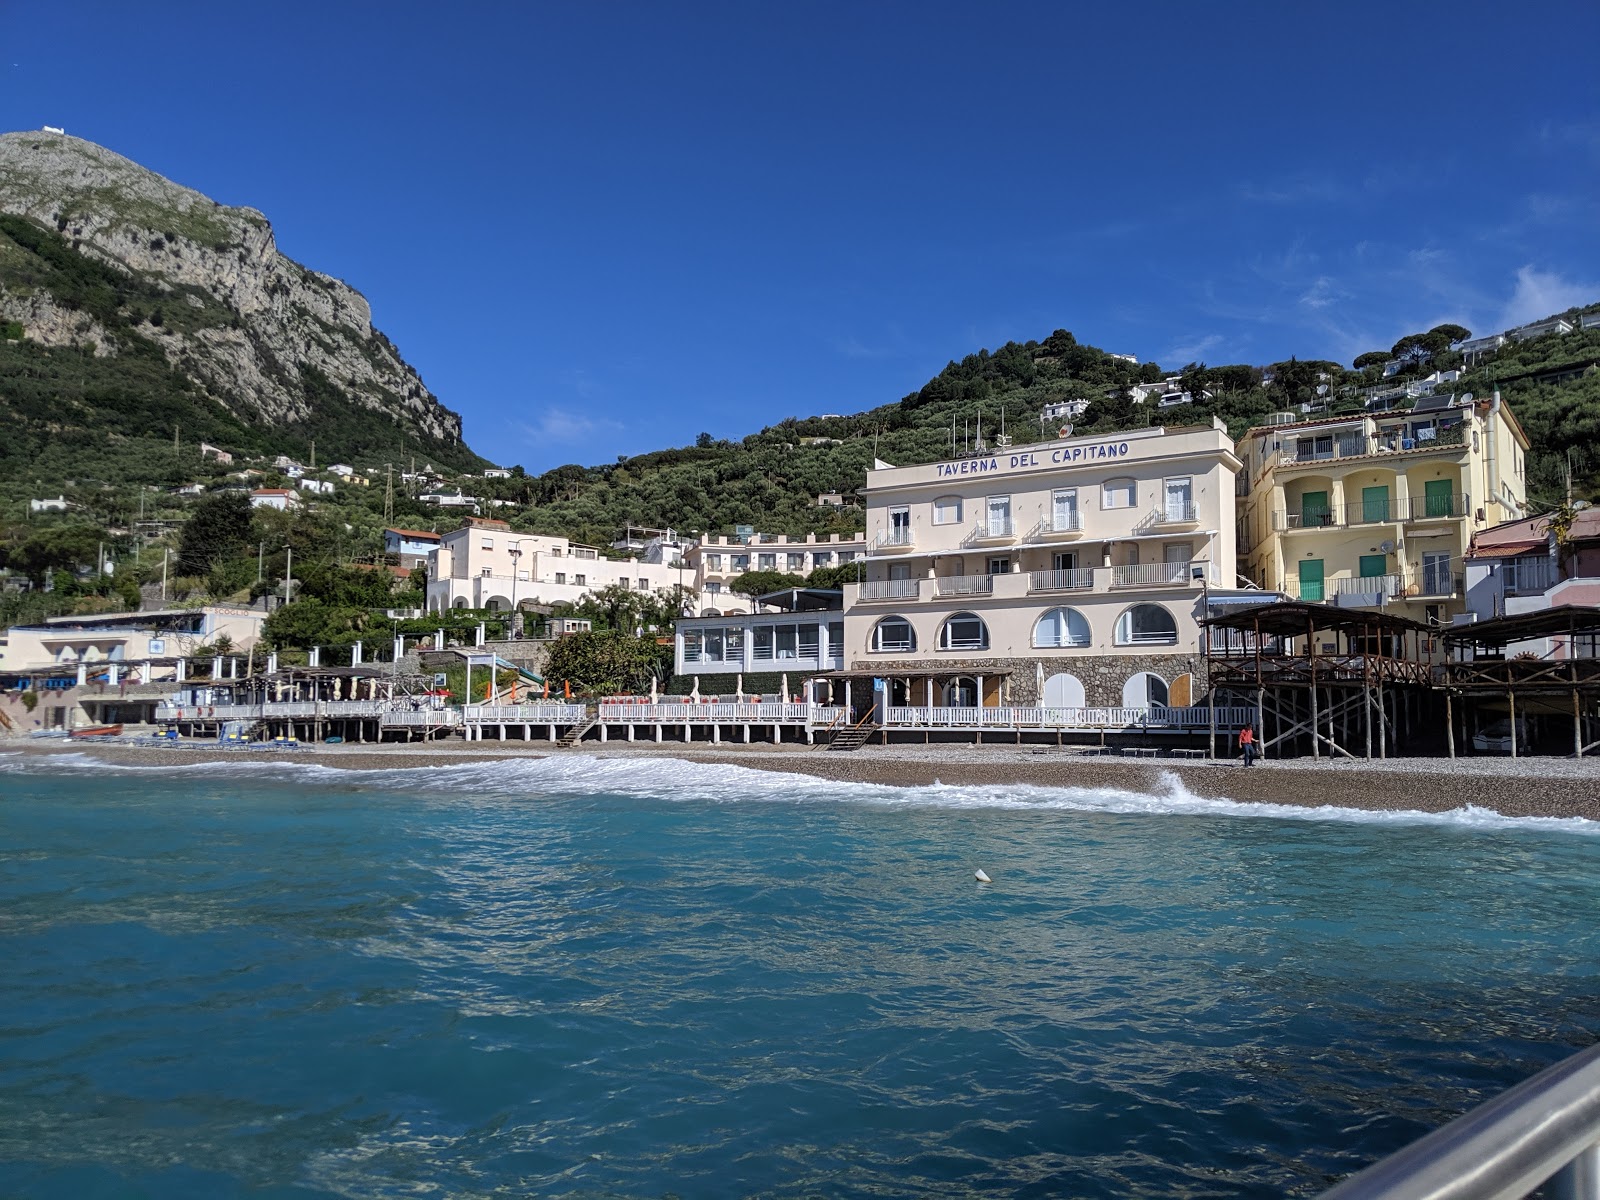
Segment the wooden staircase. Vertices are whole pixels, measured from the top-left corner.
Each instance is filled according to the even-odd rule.
[[[826,747],[828,751],[851,752],[858,750],[865,744],[876,730],[873,726],[862,724],[844,729],[832,737]]]
[[[555,743],[558,748],[569,749],[577,745],[592,730],[599,724],[599,716],[591,716],[576,724],[564,733]]]

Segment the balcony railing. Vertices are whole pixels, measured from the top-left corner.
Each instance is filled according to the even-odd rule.
[[[1015,537],[1015,526],[1008,516],[1005,520],[993,519],[980,522],[972,528],[963,540],[964,545],[1011,540]]]
[[[1196,504],[1189,504],[1169,503],[1163,508],[1156,510],[1154,523],[1158,525],[1193,523],[1198,520],[1198,509]]]
[[[911,599],[919,598],[920,579],[891,579],[865,582],[859,584],[858,601],[877,601]]]
[[[1094,588],[1094,570],[1090,568],[1080,568],[1034,572],[1029,575],[1029,590],[1035,592],[1087,590]]]
[[[1405,519],[1413,522],[1430,520],[1463,518],[1470,514],[1470,497],[1464,493],[1432,496],[1414,496],[1410,498]]]
[[[939,596],[988,595],[994,591],[993,575],[983,574],[967,576],[945,576],[936,578],[936,591]]]
[[[1112,587],[1183,586],[1191,583],[1191,568],[1206,570],[1209,564],[1202,562],[1183,561],[1117,566],[1112,567]]]
[[[1028,533],[1025,540],[1034,541],[1050,537],[1082,532],[1083,528],[1083,520],[1081,512],[1074,511],[1069,513],[1047,517],[1038,522]]]
[[[1346,505],[1279,510],[1273,513],[1274,528],[1280,532],[1319,528],[1339,528],[1359,525],[1464,518],[1470,511],[1470,497],[1464,493],[1450,495],[1358,500]]]
[[[1324,594],[1331,597],[1347,595],[1375,596],[1381,599],[1392,599],[1403,595],[1405,588],[1405,577],[1399,573],[1374,576],[1337,578],[1323,583]]]
[[[912,528],[908,526],[896,526],[877,535],[873,543],[873,549],[880,550],[906,549],[914,546],[915,540]]]

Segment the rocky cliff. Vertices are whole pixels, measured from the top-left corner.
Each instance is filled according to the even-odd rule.
[[[269,221],[255,209],[224,206],[91,142],[50,132],[0,134],[0,213],[24,218],[40,232],[9,222],[0,241],[0,324],[37,347],[65,347],[101,360],[158,350],[173,371],[188,381],[193,400],[214,403],[247,427],[289,427],[301,435],[322,438],[319,424],[331,423],[327,449],[347,440],[364,450],[399,431],[406,443],[434,451],[437,457],[473,458],[461,441],[461,418],[443,406],[383,334],[372,326],[368,301],[344,282],[309,269],[279,253]],[[93,296],[60,283],[80,278],[54,242],[100,265],[83,285]]]

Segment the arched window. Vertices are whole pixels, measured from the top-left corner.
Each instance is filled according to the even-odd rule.
[[[1134,508],[1137,502],[1137,481],[1131,478],[1116,478],[1105,481],[1102,485],[1102,508],[1106,510],[1128,508]]]
[[[1049,610],[1040,617],[1034,628],[1033,645],[1037,648],[1060,648],[1089,646],[1091,640],[1088,622],[1078,610],[1064,607]]]
[[[1123,708],[1140,708],[1163,707],[1168,704],[1168,686],[1160,676],[1147,672],[1141,672],[1130,677],[1125,683],[1123,689]]]
[[[1115,640],[1117,645],[1175,644],[1177,640],[1176,621],[1164,607],[1154,604],[1136,604],[1122,614],[1117,622]]]
[[[456,609],[465,609],[467,606],[467,601],[465,597],[457,597],[453,602],[452,607]]]
[[[880,620],[873,629],[869,647],[871,651],[876,653],[909,652],[916,650],[916,637],[910,622],[899,616],[889,616]]]
[[[1081,681],[1075,676],[1069,673],[1057,673],[1046,678],[1041,703],[1043,707],[1054,708],[1085,708],[1085,690]]]
[[[947,619],[940,631],[940,649],[961,651],[972,650],[986,650],[989,646],[989,635],[986,625],[976,614],[969,612],[959,612]]]

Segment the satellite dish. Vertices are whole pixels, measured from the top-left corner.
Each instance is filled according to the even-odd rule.
[[[1472,402],[1474,398],[1473,393],[1467,392],[1462,395],[1460,402],[1464,405]]]
[[[1063,438],[1070,437],[1073,431],[1073,425],[1068,424],[1060,427],[1059,432],[1059,436]]]
[[[1387,554],[1393,551],[1394,545],[1392,541],[1382,541],[1379,546],[1380,551]]]

